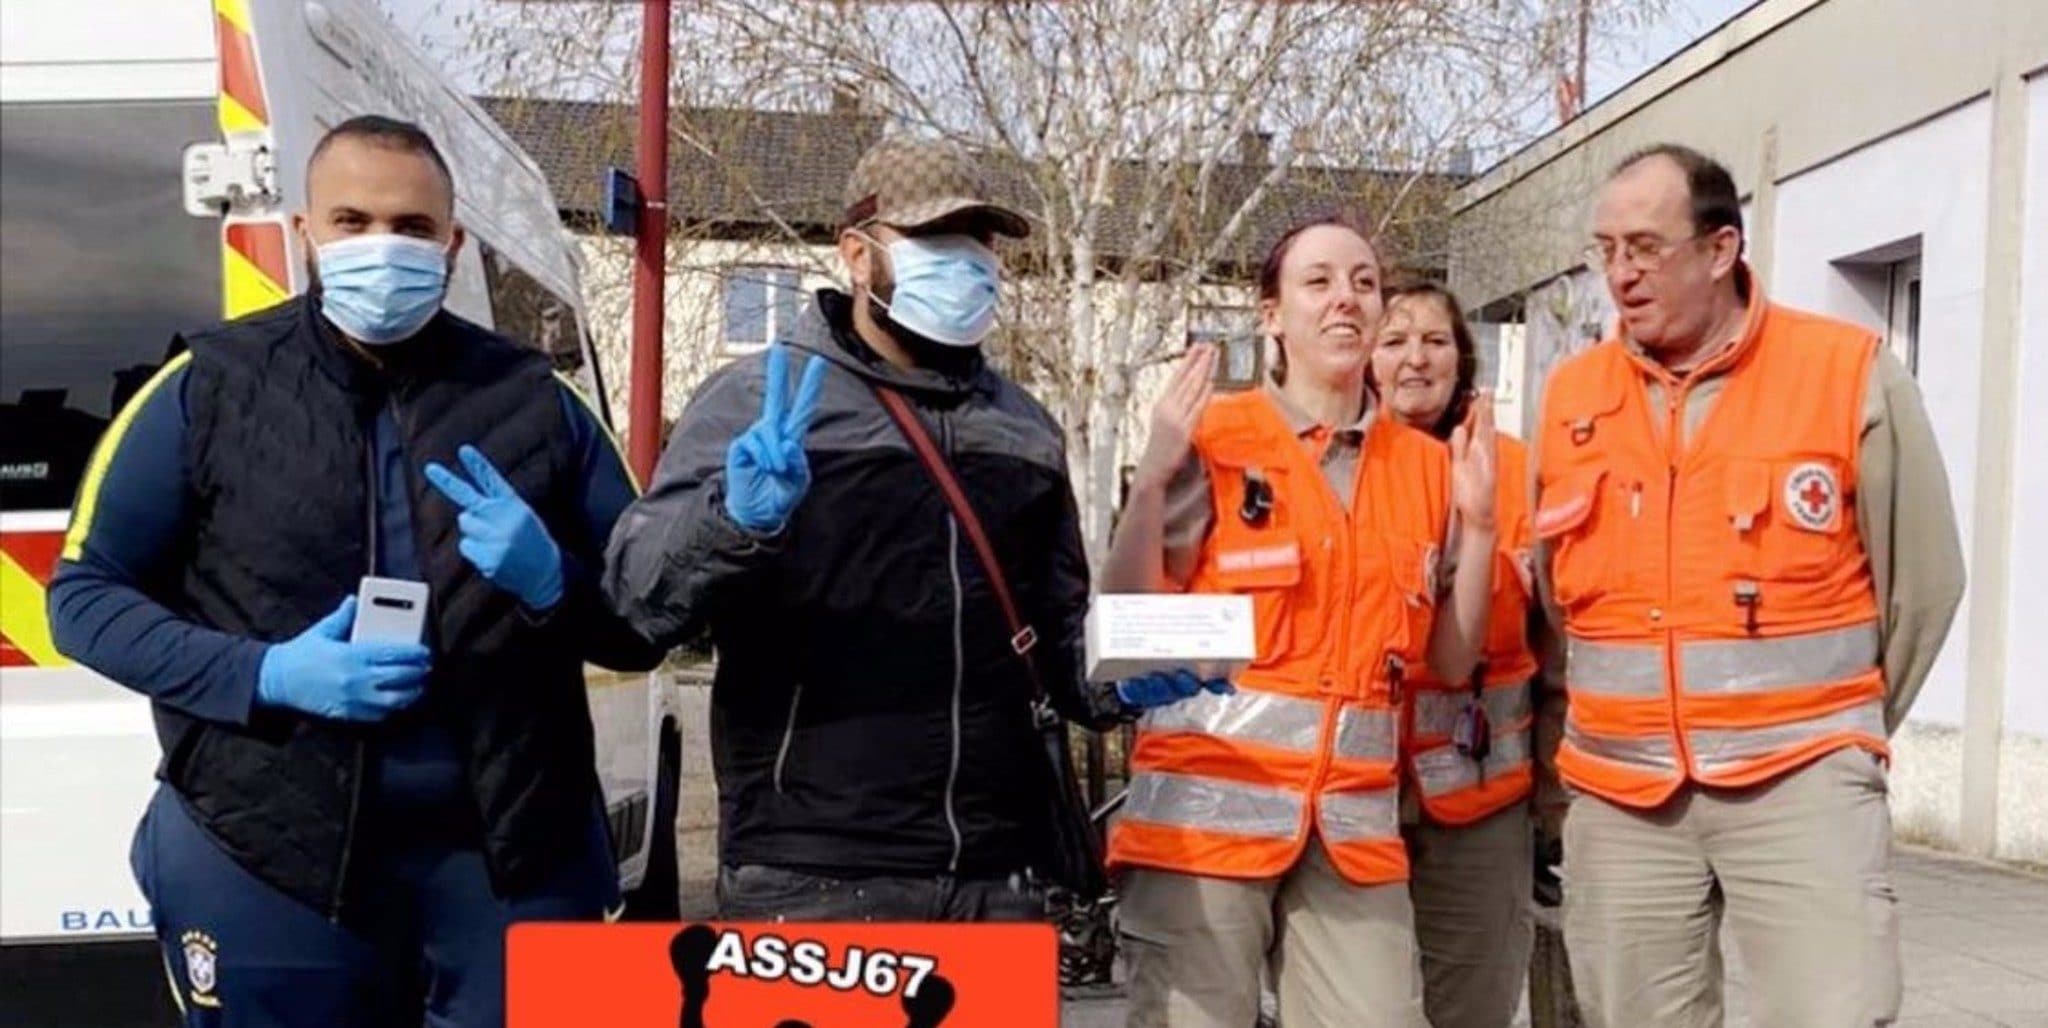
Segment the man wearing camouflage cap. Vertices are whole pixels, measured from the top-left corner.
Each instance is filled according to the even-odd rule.
[[[1068,719],[1102,727],[1177,695],[1173,689],[1105,691],[1083,684],[1079,666],[1088,579],[1060,429],[1042,406],[986,364],[978,346],[996,324],[1001,277],[993,236],[1026,236],[1029,223],[996,201],[970,157],[945,143],[887,139],[861,157],[846,191],[838,246],[852,290],[820,289],[786,338],[713,374],[685,407],[649,492],[622,517],[610,544],[606,587],[615,606],[650,640],[673,645],[707,629],[720,657],[712,697],[712,743],[721,804],[719,903],[722,918],[809,920],[1028,920],[1044,916],[1035,872],[1046,867],[1047,775],[1029,709],[1036,683]],[[899,397],[949,466],[1000,567],[1025,632],[1014,631],[974,537],[885,405],[885,393]]]

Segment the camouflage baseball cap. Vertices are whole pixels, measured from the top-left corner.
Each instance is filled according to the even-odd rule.
[[[1031,227],[1021,214],[994,201],[987,180],[972,157],[963,149],[948,142],[894,137],[877,142],[858,161],[846,187],[844,222],[849,227],[876,221],[900,229],[914,229],[965,211],[984,215],[998,233],[1019,238],[1028,236]]]

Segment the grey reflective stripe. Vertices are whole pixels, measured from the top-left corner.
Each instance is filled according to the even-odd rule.
[[[1755,728],[1695,730],[1686,733],[1696,769],[1704,775],[1731,770],[1742,763],[1837,732],[1850,731],[1862,733],[1882,741],[1886,737],[1882,703],[1874,699],[1858,705],[1810,719]]]
[[[1679,658],[1682,688],[1689,693],[1730,693],[1774,690],[1835,682],[1872,670],[1881,658],[1878,626],[1871,622],[1845,628],[1787,637],[1686,642],[1681,645]]]
[[[1458,752],[1454,746],[1446,744],[1418,754],[1414,760],[1416,776],[1423,795],[1434,797],[1479,785],[1482,780],[1479,763]],[[1528,733],[1524,730],[1495,736],[1485,763],[1485,779],[1493,779],[1529,762]]]
[[[1265,746],[1313,754],[1317,751],[1326,704],[1321,701],[1245,689],[1229,694],[1203,693],[1148,712],[1140,723],[1144,730],[1162,732],[1198,732]]]
[[[1341,759],[1391,762],[1398,757],[1395,712],[1389,709],[1370,709],[1347,704],[1340,711],[1333,756]]]
[[[1373,790],[1324,793],[1319,800],[1319,830],[1327,840],[1334,842],[1398,838],[1398,814],[1396,790],[1392,787]]]
[[[1429,736],[1448,736],[1454,731],[1457,718],[1471,695],[1466,691],[1423,690],[1416,694],[1414,728],[1415,734]],[[1496,729],[1517,724],[1529,715],[1529,688],[1524,684],[1485,689],[1482,700],[1491,726]]]
[[[1416,693],[1414,705],[1414,732],[1420,735],[1433,736],[1449,735],[1453,730],[1458,717],[1470,695],[1464,691],[1421,690]]]
[[[1677,771],[1678,764],[1674,746],[1668,733],[1640,736],[1614,736],[1593,734],[1584,731],[1568,716],[1565,731],[1565,742],[1587,755],[1618,763],[1646,767],[1662,771]]]
[[[1223,833],[1291,840],[1298,833],[1302,812],[1302,797],[1288,790],[1198,776],[1139,770],[1130,783],[1122,817],[1137,821]]]
[[[1625,696],[1648,697],[1664,695],[1664,656],[1661,646],[1596,642],[1573,637],[1568,640],[1566,672],[1570,690]]]

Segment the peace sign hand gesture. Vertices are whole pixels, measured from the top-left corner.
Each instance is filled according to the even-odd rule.
[[[793,402],[787,399],[788,347],[777,345],[766,353],[762,417],[731,442],[726,457],[725,504],[728,515],[741,527],[762,534],[779,533],[810,486],[811,478],[803,441],[818,408],[827,364],[822,357],[812,356],[806,364]]]
[[[485,455],[472,445],[463,445],[457,454],[470,479],[430,461],[422,472],[429,482],[459,509],[460,552],[487,580],[518,597],[530,611],[547,611],[560,600],[564,588],[560,550],[536,514]]]

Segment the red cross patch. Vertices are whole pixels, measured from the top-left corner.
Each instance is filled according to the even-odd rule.
[[[1785,478],[1783,500],[1792,522],[1798,527],[1809,531],[1825,532],[1835,530],[1840,508],[1840,490],[1834,471],[1823,463],[1809,462],[1795,466]]]

